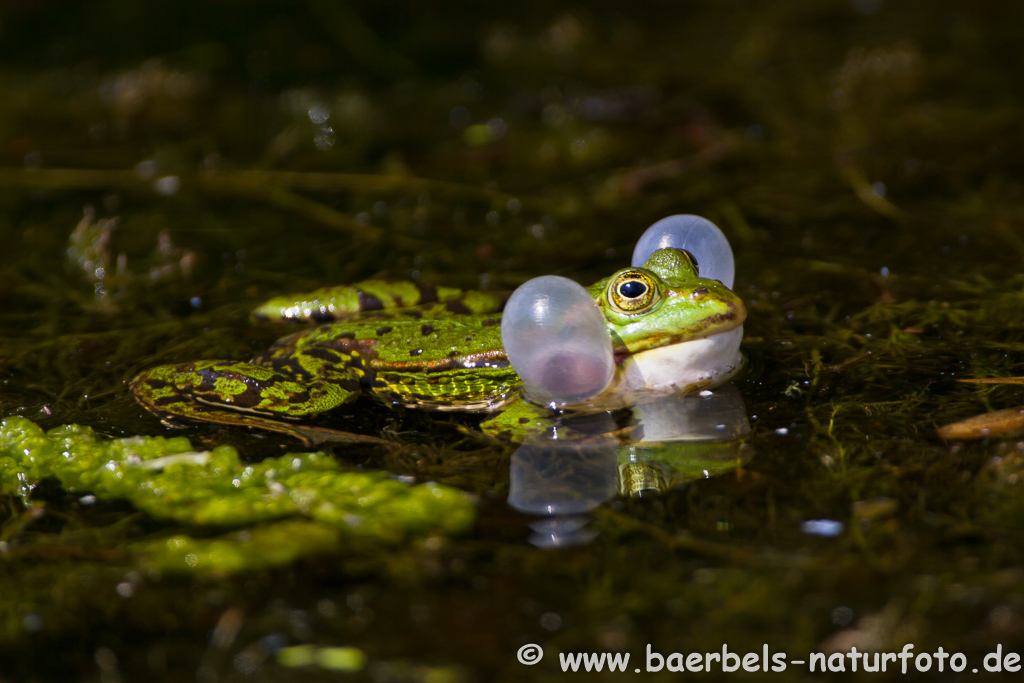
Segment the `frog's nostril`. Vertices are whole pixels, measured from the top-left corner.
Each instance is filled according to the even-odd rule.
[[[693,290],[693,297],[700,297],[708,294],[710,290],[706,287],[701,286]]]

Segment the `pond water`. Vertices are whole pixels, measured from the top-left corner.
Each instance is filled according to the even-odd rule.
[[[789,677],[868,664],[843,653],[929,653],[928,659],[889,659],[888,671],[928,664],[939,678],[999,664],[1011,673],[1024,646],[1024,440],[1013,418],[946,443],[935,432],[948,423],[1024,404],[1020,384],[959,381],[1017,377],[1024,344],[1024,64],[1022,4],[996,1],[788,0],[773,3],[651,2],[627,11],[612,3],[524,3],[513,12],[483,3],[47,2],[0,6],[0,236],[0,417],[24,418],[47,430],[74,423],[93,428],[14,440],[10,418],[0,446],[0,681],[243,680],[490,681],[559,679],[567,654],[630,653],[628,668],[655,680],[698,663],[672,653],[756,653],[752,666],[784,663]],[[537,275],[558,274],[588,285],[627,265],[639,234],[658,219],[678,213],[706,215],[724,230],[736,255],[735,288],[749,309],[742,349],[749,362],[721,419],[734,439],[722,449],[674,450],[656,466],[603,440],[567,452],[493,439],[478,431],[479,417],[395,409],[364,398],[314,421],[313,425],[376,438],[321,446],[322,457],[285,435],[197,424],[171,430],[133,401],[127,382],[145,368],[206,358],[246,359],[292,329],[253,321],[247,313],[268,297],[376,277],[504,292]],[[246,487],[261,476],[289,495],[271,504]],[[701,654],[708,678],[735,675]],[[187,437],[157,448],[136,436]],[[139,457],[166,459],[139,476]]]

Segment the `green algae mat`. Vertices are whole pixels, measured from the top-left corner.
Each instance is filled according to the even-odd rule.
[[[464,532],[473,522],[473,504],[458,491],[432,484],[409,486],[378,472],[342,472],[336,462],[321,453],[288,454],[247,466],[242,465],[234,448],[224,445],[207,452],[195,452],[186,438],[138,437],[114,440],[98,439],[91,429],[69,425],[45,433],[25,418],[11,418],[0,423],[0,446],[3,450],[2,491],[19,494],[28,502],[31,492],[42,480],[53,477],[67,492],[90,491],[88,502],[123,499],[152,517],[194,526],[217,528],[286,520],[275,525],[257,527],[241,539],[195,538],[179,535],[143,542],[127,549],[139,555],[142,567],[173,571],[226,572],[285,564],[302,555],[333,548],[346,535],[390,544],[412,535]]]
[[[488,3],[93,2],[11,2],[0,8],[0,653],[0,681],[528,681],[645,678],[842,678],[1017,676],[1024,645],[1024,172],[1022,5],[998,1],[786,0],[770,3],[519,3],[514,14]],[[197,424],[165,425],[133,401],[128,383],[144,369],[200,359],[249,359],[299,327],[256,320],[249,312],[273,298],[361,280],[394,279],[498,294],[545,273],[591,283],[625,266],[639,235],[656,220],[677,213],[703,214],[724,229],[737,257],[735,290],[747,306],[735,444],[620,448],[603,442],[551,458],[481,432],[479,416],[406,410],[364,398],[308,422],[308,435],[349,435],[310,446],[281,434]],[[636,429],[627,414],[613,414],[611,430]]]

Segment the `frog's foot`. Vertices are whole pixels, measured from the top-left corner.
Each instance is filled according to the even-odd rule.
[[[280,419],[295,419],[314,415],[334,408],[356,398],[360,393],[359,380],[341,375],[313,377],[307,382],[296,381],[293,376],[271,368],[251,363],[228,361],[198,361],[192,363],[156,367],[142,373],[132,381],[131,388],[138,401],[166,422],[182,419],[258,427],[297,436],[295,428],[275,422]]]

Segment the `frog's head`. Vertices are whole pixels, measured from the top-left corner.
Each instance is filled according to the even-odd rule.
[[[746,309],[739,297],[719,281],[700,277],[698,263],[690,252],[673,247],[654,250],[642,267],[627,268],[592,286],[589,290],[605,318],[615,354],[616,375],[609,385],[592,403],[601,407],[642,403],[663,395],[719,385],[734,376],[742,365],[743,359],[739,349]]]
[[[719,281],[699,277],[698,264],[690,252],[672,247],[655,250],[642,267],[625,268],[588,288],[606,319],[617,359],[646,351],[693,341],[732,331],[741,326],[746,316],[746,310],[740,298]]]
[[[609,408],[646,402],[661,396],[721,384],[734,375],[743,363],[739,348],[746,311],[742,301],[720,281],[699,277],[697,260],[687,251],[674,248],[656,249],[642,266],[623,269],[586,290],[571,281],[554,276],[533,279],[510,297],[501,325],[506,354],[526,384],[527,393],[537,400],[575,407]]]

